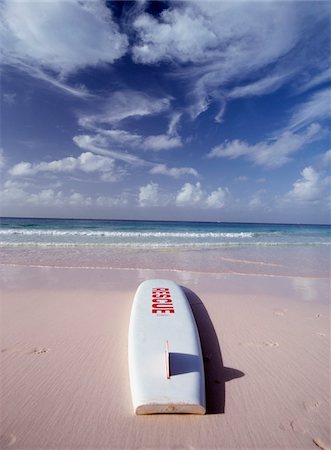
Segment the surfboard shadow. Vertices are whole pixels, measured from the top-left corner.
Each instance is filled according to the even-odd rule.
[[[224,413],[226,397],[225,383],[234,379],[242,377],[245,375],[242,371],[224,366],[220,346],[216,332],[207,310],[199,297],[194,292],[187,288],[182,286],[190,304],[197,326],[200,337],[201,346],[204,359],[205,384],[206,394],[206,413],[211,414]]]

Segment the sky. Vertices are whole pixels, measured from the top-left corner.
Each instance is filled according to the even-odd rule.
[[[0,0],[1,68],[1,112],[0,178],[1,216],[49,217],[304,223],[330,223],[331,153],[330,125],[331,33],[331,3],[327,1],[172,1],[168,2],[81,0]]]

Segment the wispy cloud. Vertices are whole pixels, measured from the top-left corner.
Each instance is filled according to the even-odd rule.
[[[291,80],[295,75],[304,71],[308,77],[310,68],[316,72],[314,64],[315,58],[307,58],[307,52],[314,56],[328,39],[327,33],[319,31],[327,28],[327,5],[319,3],[318,7],[313,10],[300,2],[204,2],[192,1],[178,3],[171,8],[164,10],[158,18],[142,12],[133,22],[133,26],[137,33],[138,39],[133,45],[132,50],[133,59],[138,63],[153,64],[165,61],[172,63],[186,64],[184,68],[175,71],[175,76],[187,78],[190,84],[190,114],[193,119],[208,109],[210,104],[216,102],[220,102],[220,110],[216,115],[216,120],[221,122],[225,107],[225,101],[234,98],[268,94],[275,91]]]
[[[111,158],[115,160],[121,161],[131,165],[139,166],[148,164],[143,159],[139,157],[128,152],[117,150],[110,149],[108,143],[107,139],[100,135],[78,135],[73,138],[74,143],[83,150],[87,150],[93,153]]]
[[[128,146],[132,148],[138,148],[145,150],[161,151],[181,147],[183,142],[177,132],[181,114],[171,111],[171,103],[169,98],[165,97],[153,97],[143,92],[131,90],[121,90],[113,93],[103,102],[98,106],[97,111],[86,113],[79,113],[78,122],[80,126],[96,134],[91,139],[101,142],[104,147],[106,144],[118,147]],[[170,115],[170,119],[167,132],[162,134],[152,135],[141,134],[123,129],[123,126],[135,120],[150,116],[156,116],[158,115]]]
[[[330,118],[331,114],[331,108],[330,104],[331,100],[331,88],[327,88],[320,91],[310,96],[308,100],[297,106],[292,113],[292,116],[290,120],[289,128],[292,130],[299,130],[311,123],[315,121],[322,121]]]
[[[214,147],[208,154],[208,158],[220,158],[235,159],[240,157],[244,157],[250,161],[260,166],[271,169],[280,167],[289,162],[294,154],[309,143],[319,138],[321,130],[321,126],[317,124],[313,124],[301,133],[295,133],[289,130],[284,131],[274,138],[270,140],[257,143],[258,144],[250,145],[247,142],[238,140],[228,141],[220,145]]]
[[[170,168],[165,164],[156,164],[155,166],[151,168],[150,173],[156,175],[160,175],[169,176],[175,178],[179,178],[183,176],[190,175],[190,176],[199,177],[198,173],[194,168],[188,167],[175,168],[175,167]]]
[[[131,90],[121,90],[113,93],[104,101],[99,105],[97,113],[94,111],[90,113],[79,113],[79,124],[84,127],[90,129],[99,129],[101,125],[117,125],[122,121],[129,119],[140,118],[155,114],[159,114],[168,111],[170,107],[170,99],[166,97],[161,98],[153,97],[143,92]]]
[[[70,86],[64,81],[66,77],[80,69],[93,66],[97,66],[108,63],[112,63],[126,53],[128,46],[128,38],[119,31],[118,27],[112,19],[110,10],[100,2],[80,1],[79,0],[31,2],[4,0],[1,6],[1,36],[3,44],[3,62],[24,71],[37,78],[42,79],[72,95],[83,95],[82,90]]]
[[[331,68],[329,67],[321,72],[314,75],[309,76],[309,80],[302,84],[301,85],[298,89],[298,93],[301,93],[312,89],[331,81]]]
[[[271,93],[275,91],[280,87],[291,77],[291,73],[282,73],[278,74],[271,74],[271,75],[248,84],[236,87],[230,90],[230,91],[227,95],[227,99],[232,99],[239,98],[255,96],[263,95]]]

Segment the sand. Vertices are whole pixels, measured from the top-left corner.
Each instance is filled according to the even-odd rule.
[[[8,266],[1,269],[4,288],[1,297],[1,449],[234,449],[256,448],[303,449],[330,448],[330,370],[329,279],[321,278],[206,274],[144,270],[70,269]],[[170,278],[185,287],[198,324],[205,360],[207,411],[205,416],[181,415],[134,416],[131,402],[127,357],[127,335],[130,311],[134,293],[140,281],[153,277]]]

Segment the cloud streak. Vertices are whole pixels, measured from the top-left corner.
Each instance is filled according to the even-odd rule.
[[[300,150],[306,145],[319,138],[321,130],[321,126],[317,124],[312,124],[303,133],[294,133],[290,130],[286,130],[280,133],[277,137],[270,140],[251,145],[244,141],[239,140],[227,141],[220,145],[214,147],[207,155],[208,158],[217,158],[236,159],[242,156],[257,165],[269,169],[273,169],[281,167],[290,161],[293,155]]]

